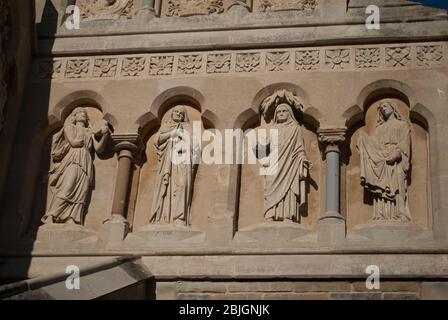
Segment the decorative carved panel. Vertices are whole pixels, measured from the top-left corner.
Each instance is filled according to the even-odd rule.
[[[173,16],[184,17],[196,15],[201,15],[218,14],[224,12],[224,7],[223,0],[168,0],[168,6],[166,14],[168,16]]]
[[[318,0],[260,0],[259,5],[260,11],[266,12],[269,11],[291,11],[289,10],[298,11],[312,11],[316,10],[318,4]]]

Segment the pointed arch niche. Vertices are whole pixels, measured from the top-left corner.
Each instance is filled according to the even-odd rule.
[[[358,106],[352,107],[346,114],[352,113],[348,118],[347,125],[349,129],[347,151],[344,155],[342,190],[342,211],[347,220],[347,233],[358,234],[377,241],[388,241],[392,239],[408,239],[430,233],[432,226],[432,218],[429,147],[430,140],[428,123],[423,115],[411,108],[414,102],[412,91],[403,84],[387,81],[382,87],[381,83],[370,86],[361,94]],[[362,187],[360,175],[360,156],[357,149],[357,145],[361,132],[365,132],[368,136],[374,135],[379,107],[386,100],[396,105],[404,120],[409,121],[411,128],[411,145],[410,168],[408,175],[408,205],[412,221],[373,221],[373,195]]]
[[[177,106],[185,106],[190,123],[200,122],[202,130],[207,129],[213,129],[216,118],[210,111],[204,109],[204,99],[201,93],[190,87],[176,87],[161,93],[154,101],[149,112],[142,116],[138,121],[140,128],[142,140],[145,147],[135,169],[131,195],[130,207],[128,211],[128,220],[131,225],[134,235],[151,245],[172,245],[179,246],[182,240],[190,239],[194,237],[200,241],[204,236],[211,216],[204,208],[212,209],[214,205],[214,196],[213,192],[214,180],[213,166],[199,164],[194,171],[192,198],[189,216],[189,226],[176,226],[172,224],[149,223],[157,173],[159,165],[155,147],[155,141],[158,131],[163,123],[169,120],[173,109]]]
[[[323,209],[321,205],[324,201],[320,186],[323,186],[323,161],[316,133],[319,126],[320,112],[309,104],[306,93],[296,85],[288,83],[277,83],[260,90],[253,101],[252,107],[242,112],[235,123],[235,128],[241,129],[246,133],[244,143],[244,156],[247,160],[248,145],[247,131],[251,129],[255,130],[271,122],[274,110],[268,110],[266,120],[260,114],[260,105],[264,100],[278,90],[284,89],[293,93],[303,106],[303,111],[294,110],[294,115],[301,127],[303,135],[307,157],[314,165],[306,181],[307,203],[300,212],[300,216],[297,222],[279,221],[267,221],[264,216],[264,176],[259,174],[260,164],[248,164],[246,160],[239,167],[239,196],[237,222],[235,228],[236,233],[235,238],[242,241],[255,243],[261,241],[267,245],[279,245],[283,246],[298,245],[290,240],[298,240],[315,231],[317,222]]]

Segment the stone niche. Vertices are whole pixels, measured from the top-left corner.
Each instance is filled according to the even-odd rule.
[[[174,223],[165,223],[161,222],[151,223],[151,211],[158,172],[159,164],[155,146],[155,142],[160,126],[155,127],[149,125],[142,130],[146,147],[134,173],[129,212],[128,217],[133,233],[131,237],[127,240],[131,241],[139,239],[141,245],[179,245],[183,241],[203,241],[214,206],[214,196],[215,174],[213,170],[213,165],[198,164],[193,177],[191,206],[188,216],[188,225],[182,225]],[[164,113],[160,121],[162,125],[170,119],[173,108],[180,106],[185,107],[191,125],[195,122],[201,123],[201,130],[204,129],[201,119],[201,113],[196,109],[181,102],[170,106]]]
[[[347,220],[347,235],[357,235],[377,241],[388,241],[392,238],[397,239],[401,238],[410,240],[414,237],[420,237],[429,233],[432,227],[431,189],[430,180],[429,157],[429,135],[427,125],[423,119],[413,115],[404,99],[392,98],[377,99],[367,106],[363,119],[352,127],[349,143],[349,152],[346,156],[342,172],[342,208]],[[361,184],[360,173],[361,175],[360,155],[357,149],[357,145],[361,132],[365,132],[369,136],[374,135],[377,119],[378,109],[383,101],[390,101],[398,107],[399,112],[405,120],[410,122],[411,132],[411,146],[410,167],[407,180],[408,205],[411,221],[373,220],[374,211],[373,198],[371,193],[365,190]]]
[[[306,180],[306,205],[300,209],[300,216],[298,221],[269,221],[265,219],[264,208],[264,194],[265,178],[259,171],[261,164],[248,164],[246,160],[240,167],[240,178],[238,216],[237,231],[235,236],[235,240],[244,242],[248,244],[252,242],[255,244],[261,241],[268,245],[273,244],[285,246],[291,245],[291,241],[310,241],[315,231],[317,222],[323,209],[325,209],[320,205],[325,202],[321,190],[323,185],[322,158],[319,146],[315,127],[311,122],[303,119],[303,113],[294,111],[295,118],[301,126],[305,147],[307,159],[311,161],[313,165]],[[260,127],[255,125],[250,128],[256,129],[272,122],[272,117],[266,120],[262,118]],[[248,146],[246,133],[244,150],[247,150]]]
[[[39,175],[36,188],[36,192],[31,221],[30,222],[29,231],[39,229],[38,240],[45,240],[50,233],[61,231],[61,239],[64,238],[70,239],[70,232],[81,238],[87,236],[90,231],[98,231],[102,225],[103,221],[110,217],[112,198],[114,186],[116,167],[116,158],[113,151],[112,142],[108,140],[105,150],[100,154],[94,156],[94,179],[93,188],[90,196],[87,201],[87,206],[83,226],[79,225],[69,225],[61,223],[57,223],[50,225],[42,225],[41,220],[45,213],[49,207],[52,196],[51,190],[49,186],[49,171],[51,167],[51,157],[53,136],[60,131],[62,127],[58,127],[45,140],[42,151],[39,169]],[[103,114],[99,109],[91,105],[78,105],[86,110],[91,127],[95,128],[98,124],[102,122]],[[84,230],[86,234],[82,234]]]

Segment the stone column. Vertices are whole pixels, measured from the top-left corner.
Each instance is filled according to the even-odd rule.
[[[325,212],[323,217],[319,221],[319,233],[318,235],[319,241],[328,242],[337,242],[345,239],[345,220],[340,213],[340,164],[341,146],[345,140],[346,128],[324,128],[318,130],[319,140],[323,144],[326,163],[326,180],[325,203]]]
[[[112,207],[111,217],[103,223],[103,235],[102,240],[108,243],[113,242],[122,241],[126,236],[129,230],[129,224],[126,218],[130,184],[132,173],[132,167],[134,163],[135,156],[140,148],[140,138],[138,134],[113,134],[112,137],[115,147],[115,151],[117,154],[118,162],[116,179]]]
[[[140,17],[154,17],[156,14],[156,6],[160,7],[159,0],[146,0],[142,0],[141,6],[137,11],[137,16]]]

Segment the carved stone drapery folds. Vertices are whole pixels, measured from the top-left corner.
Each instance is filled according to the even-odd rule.
[[[411,151],[411,126],[408,120],[403,117],[395,103],[387,101],[380,104],[377,113],[377,122],[373,135],[368,135],[362,131],[357,143],[357,148],[360,154],[361,166],[361,183],[367,191],[373,195],[374,212],[372,220],[389,221],[399,221],[406,222],[411,220],[408,204],[408,184],[410,171]]]
[[[223,0],[168,0],[168,7],[167,16],[174,16],[185,17],[195,15],[206,15],[224,13],[224,7]]]
[[[258,149],[265,148],[270,150],[268,157],[270,161],[263,161],[268,168],[267,162],[271,165],[272,171],[265,175],[265,192],[264,196],[265,204],[264,218],[271,221],[287,221],[300,222],[300,218],[301,210],[305,205],[307,201],[306,196],[306,189],[307,178],[312,165],[307,158],[301,125],[297,121],[294,115],[293,109],[302,110],[302,106],[298,99],[292,92],[285,90],[279,90],[264,100],[261,106],[261,111],[266,118],[269,109],[274,108],[273,121],[268,125],[267,143],[259,143]],[[271,139],[277,135],[276,141]]]
[[[150,215],[150,222],[153,224],[175,224],[183,226],[190,226],[189,220],[191,201],[195,171],[197,167],[194,160],[198,154],[199,146],[195,146],[194,143],[192,127],[185,106],[179,105],[172,110],[169,120],[163,124],[156,136],[155,143],[155,147],[158,158],[158,172],[155,181],[154,195]]]
[[[51,157],[52,161],[49,176],[49,184],[52,198],[47,211],[42,220],[43,223],[62,223],[83,224],[88,203],[95,179],[94,174],[94,165],[93,161],[95,152],[100,153],[103,151],[110,132],[107,122],[103,121],[100,127],[92,130],[88,114],[84,108],[79,107],[73,110],[71,114],[66,119],[63,127],[53,138]]]
[[[81,18],[89,20],[107,19],[131,18],[135,11],[135,7],[134,0],[77,0],[76,5],[80,8]]]
[[[6,41],[8,40],[9,32],[8,22],[9,16],[9,9],[7,0],[0,0],[0,133],[2,132],[4,119],[4,109],[6,105],[8,93],[7,86],[6,78],[7,68],[7,64],[5,51]]]
[[[291,10],[306,11],[310,11],[315,10],[318,4],[318,0],[260,0],[260,5],[261,11],[287,11]]]

